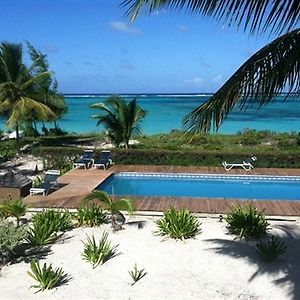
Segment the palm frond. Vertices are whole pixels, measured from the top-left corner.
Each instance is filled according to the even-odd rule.
[[[300,92],[300,29],[290,32],[278,38],[264,47],[256,53],[241,66],[217,92],[205,103],[194,110],[184,118],[183,123],[187,130],[193,133],[198,133],[202,131],[207,132],[212,129],[218,129],[223,121],[236,104],[243,110],[253,103],[257,103],[262,106],[272,101],[280,92],[287,91],[287,97]]]
[[[95,190],[90,194],[84,198],[84,203],[86,203],[90,202],[94,200],[97,200],[107,205],[111,205],[112,201],[111,197],[105,192],[103,191],[97,190]]]
[[[300,0],[210,0],[125,0],[120,4],[126,8],[125,17],[134,20],[143,10],[150,13],[163,9],[178,10],[184,10],[191,14],[210,16],[221,22],[230,26],[233,25],[242,26],[244,30],[248,29],[252,32],[264,32],[268,30],[279,33],[290,30],[300,23]]]
[[[113,201],[112,210],[116,212],[119,211],[126,211],[130,214],[132,214],[134,210],[133,205],[133,201],[130,199],[120,199],[120,200],[114,202]]]

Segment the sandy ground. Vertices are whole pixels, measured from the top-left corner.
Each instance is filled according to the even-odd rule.
[[[270,265],[263,263],[253,248],[254,242],[235,240],[233,235],[229,234],[226,228],[226,224],[211,218],[202,219],[202,233],[194,239],[190,239],[183,242],[170,239],[164,240],[160,237],[153,234],[155,230],[154,217],[145,217],[141,216],[131,218],[123,231],[113,233],[109,225],[98,228],[77,228],[65,234],[65,238],[62,242],[54,244],[51,248],[51,253],[41,260],[63,268],[72,278],[69,283],[49,291],[35,293],[36,289],[28,287],[36,283],[26,273],[30,265],[24,261],[2,268],[0,282],[0,299],[107,299],[133,300],[146,299],[176,299],[180,300],[201,299],[300,299],[300,222],[272,222],[272,234],[280,235],[289,246],[286,254],[281,260]],[[119,244],[119,255],[93,270],[91,265],[81,258],[83,247],[82,241],[92,234],[97,238],[101,236],[104,230],[109,231],[109,238],[113,244]],[[128,273],[136,263],[139,268],[145,268],[147,275],[134,285],[130,285],[131,279]],[[146,222],[142,229],[137,229],[136,220],[142,220]]]

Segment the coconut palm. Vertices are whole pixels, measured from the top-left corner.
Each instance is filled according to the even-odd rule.
[[[93,118],[98,119],[97,125],[103,124],[107,130],[109,136],[118,147],[123,142],[127,150],[129,146],[129,141],[133,133],[134,134],[141,134],[141,131],[139,127],[139,124],[145,116],[146,112],[138,105],[135,99],[127,103],[122,97],[116,96],[110,96],[104,103],[100,103],[92,104],[91,107],[92,108],[100,109],[101,114],[92,116]]]
[[[300,92],[300,31],[299,27],[300,15],[300,2],[296,0],[222,0],[123,0],[123,5],[127,7],[126,15],[134,20],[142,10],[150,12],[161,9],[185,10],[193,14],[211,16],[226,25],[231,26],[236,25],[252,33],[269,34],[280,36],[251,56],[208,101],[197,108],[187,115],[183,121],[188,131],[196,133],[218,128],[236,104],[245,110],[250,103],[257,103],[262,106],[271,102],[281,92],[287,92],[287,98]]]
[[[0,114],[7,116],[7,127],[16,129],[16,136],[19,140],[19,124],[28,116],[29,112],[33,112],[41,118],[46,119],[55,115],[51,109],[43,102],[43,98],[39,92],[39,84],[51,75],[49,72],[44,72],[34,75],[31,72],[30,68],[27,68],[23,62],[23,53],[21,44],[1,43],[0,46]]]
[[[126,211],[130,214],[133,212],[133,201],[130,199],[125,199],[115,200],[115,201],[110,197],[108,193],[107,193],[103,191],[95,190],[85,198],[84,201],[85,204],[94,200],[98,201],[102,204],[103,208],[111,212],[111,221],[113,228],[117,230],[122,229],[122,225],[124,224],[126,219],[125,219],[124,215],[120,212],[121,210]]]
[[[3,217],[8,217],[12,216],[16,218],[17,223],[17,227],[19,226],[20,218],[21,216],[25,215],[26,211],[27,211],[27,207],[21,199],[18,199],[13,201],[14,200],[7,201],[0,205],[0,209],[1,215],[5,216]]]

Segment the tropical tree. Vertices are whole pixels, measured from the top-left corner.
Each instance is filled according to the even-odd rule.
[[[133,133],[134,134],[141,134],[141,131],[139,127],[141,121],[145,117],[146,113],[137,103],[135,99],[127,103],[122,97],[116,96],[110,96],[104,103],[100,103],[92,104],[91,107],[92,108],[100,109],[101,114],[92,116],[93,118],[98,119],[97,125],[103,124],[107,130],[109,136],[118,147],[123,142],[127,150],[129,147],[129,141]]]
[[[0,212],[4,217],[8,217],[12,216],[16,218],[17,224],[17,228],[19,225],[21,216],[25,215],[27,208],[26,204],[21,200],[23,199],[15,199],[17,200],[12,201],[14,200],[7,201],[1,204],[0,205]]]
[[[235,105],[239,105],[244,110],[251,103],[257,103],[262,106],[271,102],[279,93],[286,92],[288,97],[298,94],[300,90],[300,30],[299,26],[300,16],[300,4],[299,0],[215,0],[125,0],[121,3],[127,8],[126,16],[135,19],[142,10],[150,12],[161,9],[185,10],[192,14],[210,16],[228,26],[238,26],[253,33],[276,35],[277,38],[250,57],[209,100],[188,114],[183,121],[188,131],[195,133],[219,128],[222,122],[228,115]]]
[[[114,229],[117,230],[122,229],[122,225],[124,224],[126,219],[125,219],[124,215],[120,212],[121,210],[126,211],[130,214],[133,212],[133,201],[130,199],[125,199],[115,200],[115,201],[110,197],[108,193],[107,193],[103,191],[95,190],[85,198],[84,201],[85,204],[94,200],[98,201],[102,204],[103,208],[111,212],[111,222]],[[117,223],[119,222],[120,224]]]
[[[39,92],[39,86],[44,80],[50,76],[50,72],[43,72],[36,75],[32,74],[30,69],[23,62],[23,56],[22,45],[3,42],[0,45],[0,114],[7,116],[7,126],[16,130],[17,141],[19,138],[19,125],[28,115],[31,111],[41,118],[45,119],[55,116],[54,112],[43,102],[43,99]]]

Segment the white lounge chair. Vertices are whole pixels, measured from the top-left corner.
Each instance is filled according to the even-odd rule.
[[[93,155],[93,150],[85,150],[83,155],[82,155],[81,159],[73,163],[73,168],[79,168],[83,167],[85,169],[89,168],[94,162]]]
[[[39,187],[35,187],[30,189],[30,195],[42,194],[43,196],[47,195],[50,190],[55,190],[59,188],[59,183],[58,185],[57,179],[60,175],[60,171],[58,170],[49,170],[45,172],[45,176],[44,181]]]
[[[93,163],[92,167],[94,171],[97,168],[103,168],[104,170],[109,167],[109,166],[113,164],[112,158],[111,156],[111,152],[109,150],[106,150],[102,151],[99,159]]]
[[[226,171],[228,171],[235,167],[240,167],[247,171],[249,171],[254,168],[252,164],[248,162],[244,162],[243,160],[243,163],[232,163],[222,162],[222,165]]]

